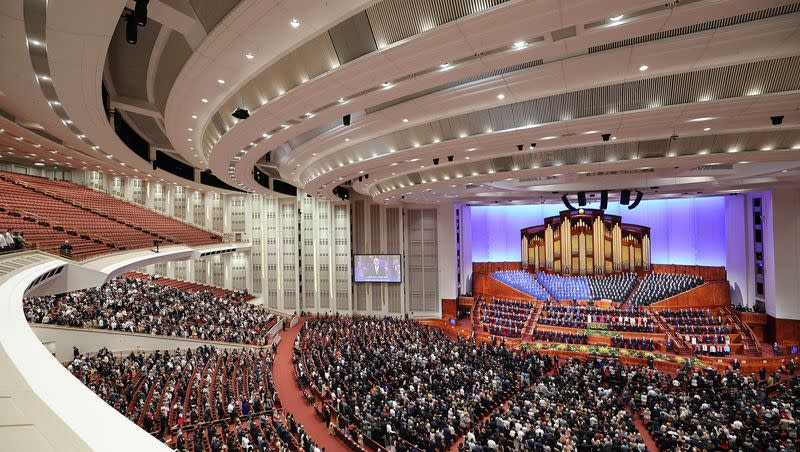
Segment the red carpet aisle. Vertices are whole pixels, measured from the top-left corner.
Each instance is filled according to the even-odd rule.
[[[292,359],[293,344],[305,319],[301,319],[295,326],[281,333],[282,339],[278,347],[273,364],[273,373],[276,390],[286,412],[290,413],[294,416],[296,421],[303,425],[306,431],[317,444],[327,452],[348,451],[347,447],[337,439],[327,434],[327,429],[322,420],[317,417],[312,407],[308,404],[295,380]]]

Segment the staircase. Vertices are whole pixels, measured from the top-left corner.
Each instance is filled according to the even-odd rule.
[[[757,341],[754,336],[751,329],[743,322],[737,313],[733,312],[733,308],[727,306],[720,309],[720,311],[739,332],[747,355],[752,356],[760,356],[761,354],[760,348]]]
[[[522,340],[528,342],[532,341],[532,333],[536,326],[543,307],[543,303],[537,302],[534,306],[533,311],[531,312],[523,330]]]
[[[675,330],[672,325],[665,321],[657,311],[648,311],[655,323],[659,325],[661,329],[672,341],[674,345],[673,351],[680,354],[689,354],[693,353],[693,349]]]
[[[549,299],[552,301],[558,301],[554,295],[553,294],[543,283],[538,277],[537,273],[533,273],[533,275],[536,280],[548,295]]]
[[[641,275],[637,275],[636,282],[634,286],[625,299],[622,304],[621,307],[623,309],[630,307],[630,301],[633,296],[638,290],[643,280],[643,278]]]

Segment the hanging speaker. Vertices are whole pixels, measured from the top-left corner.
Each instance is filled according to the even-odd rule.
[[[563,194],[561,198],[563,202],[567,209],[571,210],[575,210],[573,206],[570,203],[567,198],[567,194]]]
[[[578,195],[578,203],[581,207],[586,205],[586,193],[584,192],[578,192],[577,197]]]
[[[603,190],[602,192],[601,190],[601,197],[600,210],[606,210],[608,206],[608,192],[607,190]]]
[[[628,205],[630,201],[630,197],[631,193],[630,190],[623,190],[621,191],[620,204],[623,205]]]
[[[343,125],[345,126],[349,126],[351,122],[351,116],[352,115],[348,114],[344,116],[343,117]]]
[[[643,197],[643,193],[637,189],[636,192],[636,196],[634,201],[633,204],[629,205],[628,208],[632,210],[638,206]]]

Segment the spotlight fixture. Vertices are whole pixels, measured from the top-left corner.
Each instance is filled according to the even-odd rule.
[[[536,143],[530,143],[530,149],[534,149],[536,147]]]
[[[447,157],[448,162],[452,162],[454,161],[454,157],[455,156],[451,155]]]
[[[607,133],[601,135],[603,141],[606,142],[611,138],[611,134]]]
[[[352,115],[348,114],[342,117],[344,118],[342,119],[344,127],[345,126],[349,126],[351,123],[351,116]]]
[[[639,190],[637,188],[636,193],[636,197],[633,203],[627,207],[630,210],[635,209],[639,204],[641,201],[643,197],[643,193]],[[700,193],[702,192],[697,192]]]
[[[129,13],[125,15],[126,25],[126,40],[129,44],[134,45],[138,42],[138,32],[137,23],[135,17],[133,13]]]
[[[294,18],[292,18],[289,23],[292,28],[297,28],[300,26],[300,22],[298,19]]]
[[[255,57],[254,53],[250,52],[246,52],[245,54],[245,58],[249,60],[251,60],[255,58]]]
[[[136,23],[140,26],[144,27],[147,23],[147,18],[148,12],[147,8],[148,6],[149,0],[136,0],[135,6],[134,13],[136,19]]]
[[[781,115],[779,116],[771,116],[770,118],[772,125],[781,125],[785,116]]]
[[[436,165],[440,164],[439,163],[439,158],[434,158],[433,160],[433,164]]]
[[[601,202],[599,208],[602,210],[606,210],[608,205],[608,192],[607,190],[603,190],[602,192],[601,190]]]
[[[628,205],[630,202],[630,197],[631,193],[630,190],[623,190],[621,191],[620,204],[623,205]]]
[[[522,151],[524,147],[524,145],[520,144],[518,144],[517,147],[518,151]]]
[[[244,120],[250,117],[249,111],[243,108],[239,107],[237,107],[232,114],[232,116],[238,119],[243,120]]]
[[[582,191],[583,192],[578,192],[577,197],[578,195],[578,203],[581,207],[585,206],[587,202],[586,197],[586,193]]]

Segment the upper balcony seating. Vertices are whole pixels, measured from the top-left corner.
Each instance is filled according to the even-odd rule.
[[[0,172],[0,190],[4,194],[1,207],[9,211],[31,216],[82,235],[88,235],[111,248],[126,249],[151,247],[154,239],[161,239],[169,243],[184,243],[193,245],[221,243],[221,237],[143,208],[66,181],[57,181],[39,177],[5,172]],[[80,243],[74,254],[78,256],[86,254]],[[29,237],[28,243],[38,244],[34,237]],[[47,242],[46,250],[52,249],[52,244]]]
[[[492,274],[492,277],[520,291],[530,295],[539,300],[547,300],[550,298],[547,292],[537,280],[529,272],[517,270],[519,271],[499,271]]]
[[[31,215],[14,214],[7,212],[0,212],[0,231],[12,230],[22,232],[28,248],[35,247],[45,252],[58,253],[60,245],[68,240],[73,247],[73,257],[78,260],[113,251],[108,245],[97,241],[80,237],[76,232],[66,230],[55,224],[43,225]],[[5,208],[0,205],[0,209]]]
[[[678,274],[656,273],[649,273],[642,281],[639,287],[632,296],[630,302],[635,306],[644,306],[673,296],[686,291],[703,284],[703,279],[695,276]]]
[[[480,303],[480,318],[483,325],[483,330],[495,335],[501,335],[514,338],[520,338],[530,315],[533,306],[530,302],[520,301],[491,299],[493,300]]]

